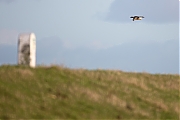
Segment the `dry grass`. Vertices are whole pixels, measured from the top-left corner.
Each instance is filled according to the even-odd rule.
[[[22,75],[24,78],[24,76],[27,77],[32,77],[34,74],[31,70],[27,69],[18,69],[17,68],[16,73]]]
[[[125,79],[122,81],[126,84],[131,84],[137,87],[138,87],[143,90],[148,91],[151,89],[147,86],[147,84],[144,79],[130,78],[132,79]]]
[[[131,73],[113,70],[102,70],[70,69],[63,66],[40,66],[35,69],[21,66],[0,66],[0,118],[16,118],[49,119],[53,118],[56,119],[84,119],[88,118],[95,119],[114,119],[118,118],[125,119],[175,119],[179,118],[179,102],[180,104],[179,97],[179,75],[174,75],[156,74],[156,75],[145,73]]]

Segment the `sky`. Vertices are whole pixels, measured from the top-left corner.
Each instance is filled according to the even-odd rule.
[[[50,45],[45,49],[49,49],[49,53],[53,54],[52,48],[57,47],[57,55],[52,56],[52,60],[47,61],[45,64],[53,63],[54,58],[57,63],[67,64],[74,67],[95,68],[118,69],[134,71],[160,72],[175,73],[179,72],[179,44],[170,45],[169,43],[179,43],[179,1],[175,0],[150,0],[152,1],[136,0],[132,1],[128,0],[0,0],[0,47],[5,50],[10,54],[14,54],[16,53],[11,53],[8,47],[17,47],[17,41],[19,33],[27,33],[31,32],[35,33],[37,40],[37,48],[39,51],[43,51],[45,44]],[[125,63],[124,67],[121,66],[117,67],[107,62],[99,66],[90,62],[83,66],[80,63],[76,65],[73,60],[77,59],[75,55],[72,59],[70,56],[64,55],[68,51],[72,51],[67,54],[71,55],[73,53],[82,56],[79,58],[80,62],[84,54],[89,54],[93,51],[100,54],[96,55],[101,57],[102,53],[98,51],[110,51],[117,46],[123,48],[128,45],[132,49],[119,49],[125,52],[120,51],[113,54],[123,54],[122,56],[132,51],[138,47],[137,42],[140,48],[145,45],[147,48],[152,49],[150,45],[156,46],[160,46],[164,45],[164,53],[168,59],[170,65],[174,66],[171,71],[169,67],[163,67],[157,71],[156,68],[150,70],[145,67],[141,69],[142,64],[138,62],[132,69],[125,68],[126,64],[130,68],[129,62]],[[17,57],[0,57],[0,64],[9,63],[16,63]],[[49,59],[48,55],[41,56],[43,52],[39,52],[37,58],[37,63],[41,64],[45,59]],[[134,15],[142,15],[146,18],[140,21],[133,21],[129,18]],[[148,56],[145,52],[142,56],[138,53],[138,61]],[[74,53],[78,48],[87,52],[83,54]],[[153,53],[152,59],[158,58],[161,54]],[[161,63],[162,59],[156,59],[155,63]],[[149,67],[156,64],[148,62]],[[173,56],[168,56],[174,53],[178,53]],[[170,51],[174,52],[171,54],[167,53]],[[104,60],[99,58],[99,62]],[[5,55],[1,50],[2,55],[1,56]],[[139,51],[143,51],[144,47]],[[173,48],[170,50],[165,48]],[[88,60],[85,58],[84,62]],[[108,55],[105,56],[109,59]],[[176,64],[173,62],[176,61]]]

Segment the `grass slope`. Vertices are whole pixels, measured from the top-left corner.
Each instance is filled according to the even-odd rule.
[[[58,118],[67,119],[138,119],[178,119],[180,114],[179,109],[179,75],[174,75],[139,73],[131,73],[119,71],[107,70],[95,70],[73,69],[55,66],[45,67],[38,67],[34,69],[28,67],[3,65],[4,66],[0,66],[0,118],[5,119],[14,118],[18,119],[20,118],[24,119],[28,118],[37,119],[35,118],[42,119],[44,118],[49,119],[60,119]]]

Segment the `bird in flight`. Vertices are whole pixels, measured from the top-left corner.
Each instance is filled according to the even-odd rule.
[[[143,16],[132,16],[129,18],[134,18],[131,20],[135,21],[133,20],[141,20],[141,19],[145,17]]]

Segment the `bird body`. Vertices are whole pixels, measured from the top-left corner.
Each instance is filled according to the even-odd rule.
[[[145,17],[143,16],[132,16],[129,18],[133,18],[133,22],[135,20],[143,20],[141,19]]]

